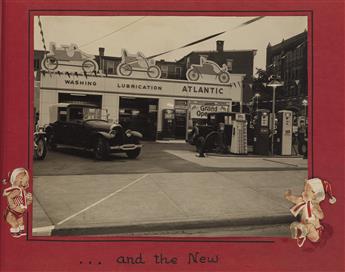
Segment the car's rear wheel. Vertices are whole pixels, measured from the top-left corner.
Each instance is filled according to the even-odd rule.
[[[158,66],[150,66],[147,71],[148,76],[151,78],[159,78],[161,73],[161,72]]]
[[[46,143],[44,139],[42,138],[41,138],[37,140],[36,143],[37,146],[34,153],[34,159],[38,160],[42,160],[46,157],[47,151]]]
[[[228,83],[230,81],[230,77],[228,73],[224,72],[221,72],[218,76],[220,82],[223,83]]]
[[[97,160],[105,160],[109,158],[110,150],[109,142],[105,139],[102,137],[98,137],[96,140],[94,150],[94,155]]]
[[[136,148],[138,149],[131,150],[126,152],[126,153],[128,157],[128,158],[132,159],[136,159],[140,154],[141,150],[141,148]]]

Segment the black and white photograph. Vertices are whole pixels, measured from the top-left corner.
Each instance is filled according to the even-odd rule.
[[[47,15],[34,17],[34,110],[35,118],[32,211],[32,236],[149,236],[186,237],[292,237],[290,223],[296,220],[291,213],[291,196],[302,194],[308,176],[308,16],[242,16],[233,16],[65,16]]]

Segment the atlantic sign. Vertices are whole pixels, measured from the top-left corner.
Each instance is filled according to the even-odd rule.
[[[74,91],[115,93],[122,94],[134,94],[152,96],[162,96],[192,98],[197,98],[216,99],[237,101],[241,101],[242,85],[240,84],[235,85],[227,84],[220,84],[196,83],[184,80],[154,79],[142,79],[128,78],[113,76],[104,77],[102,76],[90,76],[86,77],[82,75],[60,75],[53,73],[46,73],[41,79],[41,89],[63,90]],[[231,74],[232,79],[236,82],[242,82],[243,76],[242,74]]]

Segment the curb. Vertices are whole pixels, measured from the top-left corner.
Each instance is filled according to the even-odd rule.
[[[150,223],[127,225],[107,226],[71,228],[60,228],[58,229],[54,228],[51,233],[52,236],[69,236],[90,235],[121,234],[132,233],[166,231],[199,229],[229,227],[238,227],[256,225],[256,226],[260,225],[287,224],[295,220],[292,215],[280,215],[278,216],[273,216],[253,217],[232,219],[212,220],[204,220],[188,221],[172,222]]]
[[[275,156],[267,155],[268,156],[263,155],[251,154],[252,153],[244,154],[235,154],[231,153],[227,154],[215,153],[209,152],[211,153],[206,152],[205,154],[210,157],[223,157],[242,158],[252,158],[271,159],[299,159],[303,159],[303,155],[285,155],[287,156],[281,155],[273,155]]]

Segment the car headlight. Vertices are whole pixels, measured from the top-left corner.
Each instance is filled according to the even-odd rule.
[[[131,137],[132,135],[131,130],[128,129],[128,131],[127,129],[125,133],[127,137]]]
[[[116,124],[112,124],[114,125],[111,125],[109,132],[110,135],[114,137],[116,136],[116,129],[114,129],[118,126]]]

